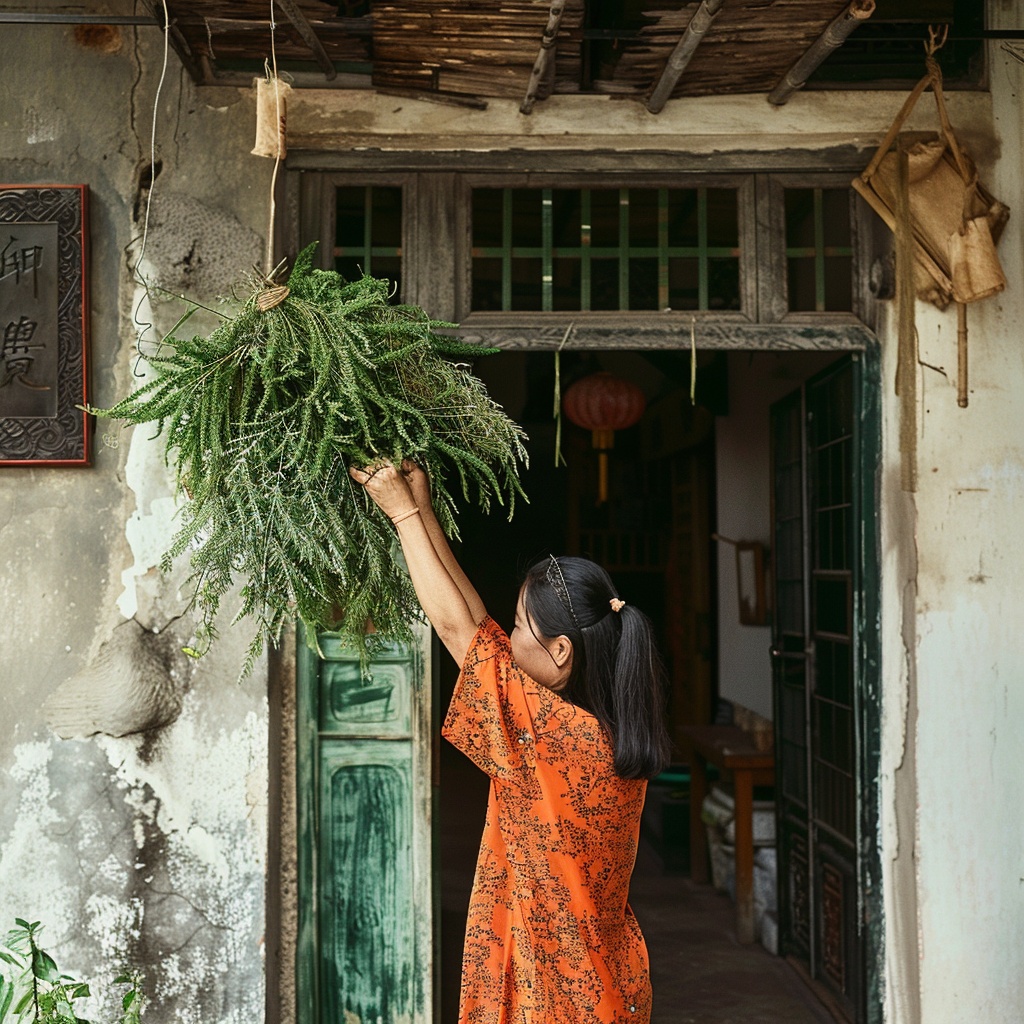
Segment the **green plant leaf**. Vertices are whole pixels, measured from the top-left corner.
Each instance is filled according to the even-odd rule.
[[[0,1023],[4,1020],[13,1000],[15,989],[14,984],[0,977]]]
[[[30,987],[20,998],[14,1008],[15,1015],[21,1015],[27,1007],[31,1006],[33,999],[33,991]]]
[[[75,999],[87,998],[91,995],[90,986],[86,983],[76,983],[71,990]]]
[[[124,994],[122,1001],[122,1007],[124,1011],[127,1011],[131,1006],[135,1000],[136,996],[136,992],[134,988]]]
[[[56,964],[52,958],[44,950],[37,948],[33,951],[32,962],[32,972],[36,978],[49,982],[56,982],[59,976],[59,972]]]

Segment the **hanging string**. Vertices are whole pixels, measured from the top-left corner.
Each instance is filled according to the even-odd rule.
[[[695,398],[696,390],[697,362],[697,354],[695,334],[695,326],[696,318],[691,316],[691,340],[690,363],[690,396],[691,406],[695,406],[696,402]]]
[[[145,376],[139,369],[139,364],[143,358],[142,345],[144,338],[153,328],[153,322],[140,319],[140,312],[143,301],[151,302],[150,286],[140,270],[145,254],[148,238],[152,198],[155,189],[156,167],[156,138],[159,105],[169,63],[169,47],[170,21],[166,0],[161,0],[163,15],[163,42],[162,67],[156,90],[153,107],[150,142],[150,178],[146,201],[140,250],[132,269],[134,279],[145,291],[140,295],[132,313],[132,321],[136,329],[136,339],[135,344],[137,355],[133,368],[133,376],[140,377]]]
[[[561,449],[562,420],[560,369],[560,353],[574,330],[575,322],[569,324],[555,353],[555,379],[553,399],[553,415],[556,426],[554,460],[555,467],[568,466]]]
[[[276,26],[274,8],[274,0],[270,0],[270,20],[271,66],[275,95],[277,150],[270,185],[269,208],[269,218],[265,264],[265,272],[268,277],[272,274],[274,267],[274,237],[276,213],[276,183],[281,159],[282,137],[280,82],[278,76],[276,58]]]

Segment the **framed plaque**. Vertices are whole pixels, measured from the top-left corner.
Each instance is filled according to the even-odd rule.
[[[0,185],[0,466],[39,465],[88,466],[90,459],[86,413],[86,374],[87,296],[85,264],[87,185],[48,185],[14,186]]]

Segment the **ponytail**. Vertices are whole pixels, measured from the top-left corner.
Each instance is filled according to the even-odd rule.
[[[670,748],[664,717],[664,672],[649,620],[639,609],[620,601],[608,573],[595,563],[579,557],[552,557],[531,567],[524,582],[524,604],[530,617],[546,640],[565,634],[573,643],[573,666],[561,696],[596,716],[613,744],[615,772],[622,778],[652,778],[667,766]]]

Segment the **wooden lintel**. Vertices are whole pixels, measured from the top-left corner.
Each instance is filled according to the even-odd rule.
[[[875,9],[875,0],[852,0],[848,8],[832,21],[822,34],[791,67],[767,96],[768,102],[776,106],[783,105],[796,90],[802,87],[810,76],[831,53],[838,49],[857,27],[869,18]]]
[[[703,0],[691,18],[684,33],[670,55],[659,79],[654,88],[646,105],[648,111],[657,114],[663,109],[678,81],[715,18],[724,4],[724,0]]]
[[[326,79],[330,80],[334,78],[337,73],[333,63],[306,17],[293,0],[274,0],[288,19],[292,24],[314,56],[317,63],[323,71]]]
[[[553,0],[549,10],[548,21],[543,33],[539,52],[531,71],[526,94],[520,108],[521,113],[530,114],[541,90],[542,85],[548,77],[549,68],[552,72],[555,53],[555,43],[560,23],[565,7],[565,0]]]

